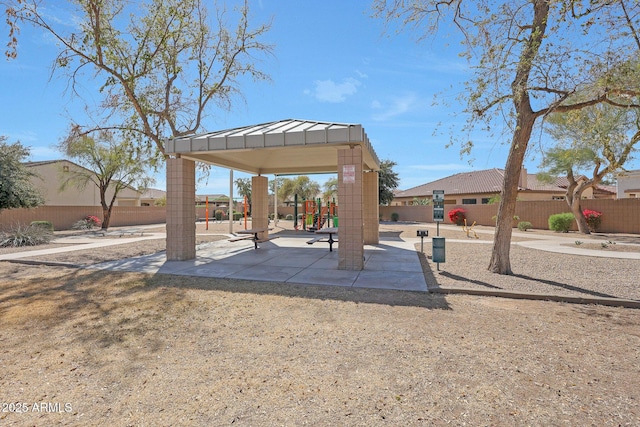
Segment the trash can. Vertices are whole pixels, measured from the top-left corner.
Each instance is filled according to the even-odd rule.
[[[445,262],[445,237],[432,237],[432,262],[441,263]]]

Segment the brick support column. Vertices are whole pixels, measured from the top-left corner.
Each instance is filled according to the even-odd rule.
[[[251,203],[252,228],[264,228],[268,227],[268,181],[267,177],[261,176],[252,176]],[[268,232],[258,234],[259,238],[268,238]]]
[[[364,225],[364,243],[367,244],[374,245],[379,243],[379,189],[378,172],[368,172],[363,174],[363,201],[364,215],[363,219]]]
[[[195,222],[196,218],[195,199],[195,161],[179,158],[168,158],[167,163],[167,195],[166,218],[166,229],[167,233],[166,250],[167,260],[186,260],[195,258],[195,237],[196,227]]]
[[[360,270],[364,269],[363,222],[363,179],[362,166],[363,162],[362,149],[359,145],[352,148],[338,150],[338,199],[340,203],[339,209],[340,215],[339,220],[338,269],[345,270]]]

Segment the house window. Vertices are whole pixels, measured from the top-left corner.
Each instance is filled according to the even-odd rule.
[[[62,170],[63,168],[63,172],[69,172],[69,166],[67,165],[63,165]]]
[[[477,204],[477,199],[462,199],[462,204]]]
[[[565,200],[565,197],[563,196],[552,196],[552,200]]]
[[[491,198],[482,198],[481,203],[484,204],[489,204],[491,200]]]

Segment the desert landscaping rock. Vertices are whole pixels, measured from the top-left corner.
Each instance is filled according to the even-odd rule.
[[[0,262],[0,368],[0,425],[234,425],[247,426],[278,425],[555,425],[631,426],[640,425],[640,311],[634,309],[473,296],[285,284],[183,276],[141,274]],[[441,285],[469,283],[474,286],[519,287],[538,282],[564,292],[617,294],[626,298],[637,298],[638,261],[558,255],[513,245],[512,263],[517,276],[501,277],[487,272],[489,243],[447,242],[447,261],[438,273],[425,253],[426,273]],[[96,262],[164,250],[162,239],[146,241],[144,247],[121,245],[92,253],[84,259]],[[415,236],[414,226],[384,226],[381,231]],[[55,261],[80,263],[81,259],[57,254]]]

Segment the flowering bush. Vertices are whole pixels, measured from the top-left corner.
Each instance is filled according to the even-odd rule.
[[[101,223],[100,219],[95,216],[91,215],[90,215],[73,224],[72,228],[74,229],[78,229],[82,230],[85,229],[89,230],[95,228],[93,227],[98,227],[102,224]]]
[[[597,231],[601,223],[601,219],[602,213],[594,210],[584,209],[583,214],[587,222],[590,231],[593,232]]]
[[[454,209],[453,209],[448,212],[448,216],[451,222],[456,224],[457,225],[463,225],[464,223],[465,218],[466,220],[465,210],[461,208],[456,208]]]
[[[101,225],[101,221],[98,217],[90,215],[85,218],[88,223],[92,224],[92,226],[98,227]]]

